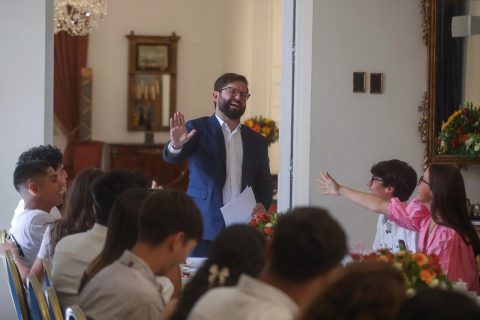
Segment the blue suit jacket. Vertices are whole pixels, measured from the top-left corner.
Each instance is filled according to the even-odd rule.
[[[187,193],[195,202],[202,213],[204,225],[203,240],[213,240],[226,225],[220,210],[223,205],[223,197],[222,192],[226,178],[226,151],[223,133],[217,117],[213,115],[192,120],[186,123],[187,130],[197,129],[196,133],[183,147],[179,154],[173,154],[168,151],[168,143],[164,146],[163,157],[166,162],[173,163],[188,159],[189,173],[189,183]],[[241,125],[241,133],[243,148],[242,175],[241,191],[247,186],[252,187],[256,200],[264,205],[268,211],[272,198],[272,184],[269,163],[267,143],[266,139],[246,126]]]

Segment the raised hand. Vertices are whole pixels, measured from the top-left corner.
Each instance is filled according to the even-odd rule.
[[[320,177],[316,179],[318,188],[321,189],[321,194],[332,195],[339,195],[339,184],[327,173],[329,172],[320,172]]]
[[[189,132],[188,131],[185,125],[185,120],[183,114],[179,112],[175,112],[173,118],[170,118],[170,137],[173,148],[177,149],[181,148],[184,144],[190,140],[192,136],[196,133],[195,129]]]

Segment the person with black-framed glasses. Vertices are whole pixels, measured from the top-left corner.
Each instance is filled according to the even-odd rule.
[[[369,192],[382,198],[388,200],[395,197],[404,202],[408,201],[416,186],[417,173],[408,163],[395,159],[378,162],[371,169],[372,176],[370,182],[367,184]],[[407,249],[414,252],[417,250],[418,234],[413,231],[405,229],[393,222],[388,220],[386,215],[380,214],[378,218],[377,223],[375,238],[372,246],[373,250],[384,249],[389,249],[395,252],[400,251],[399,240],[403,240]]]
[[[212,95],[215,112],[209,117],[203,117],[186,122],[182,113],[176,112],[170,120],[170,141],[165,145],[163,155],[164,160],[169,163],[175,163],[188,159],[189,173],[189,184],[187,193],[195,202],[202,214],[204,226],[204,233],[203,238],[193,252],[191,256],[206,256],[211,243],[225,226],[224,220],[220,208],[235,199],[247,186],[251,186],[258,206],[253,210],[264,210],[268,209],[272,200],[272,181],[270,172],[267,141],[262,135],[241,124],[240,119],[246,109],[246,105],[250,95],[247,79],[242,75],[231,73],[225,73],[215,81]]]
[[[327,172],[321,172],[317,182],[322,194],[341,196],[375,213],[387,215],[388,219],[411,230],[418,232],[418,251],[428,256],[433,255],[437,257],[438,263],[450,281],[465,281],[470,291],[479,292],[479,271],[476,258],[480,253],[480,238],[471,222],[467,206],[467,200],[464,181],[459,168],[451,165],[434,163],[428,166],[418,184],[417,193],[414,199],[407,203],[402,202],[396,197],[388,201],[378,196],[366,193],[341,185]]]

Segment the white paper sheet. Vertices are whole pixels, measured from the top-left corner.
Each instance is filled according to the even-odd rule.
[[[220,207],[226,226],[229,226],[233,224],[243,224],[247,223],[251,220],[251,216],[252,212],[256,205],[256,201],[251,187],[247,186],[241,194],[235,199],[221,208]]]

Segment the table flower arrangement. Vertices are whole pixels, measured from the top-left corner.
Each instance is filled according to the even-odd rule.
[[[480,158],[480,114],[479,107],[470,102],[465,102],[463,106],[461,106],[449,117],[447,121],[443,123],[441,129],[435,142],[437,150],[439,154],[468,156],[472,158]]]
[[[261,116],[255,116],[257,117],[250,118],[244,121],[244,125],[259,133],[265,137],[269,145],[276,142],[279,137],[279,130],[277,126],[275,121]]]
[[[269,238],[271,238],[273,234],[274,229],[277,223],[280,214],[277,212],[261,212],[253,214],[249,224],[250,225],[258,229],[263,234]]]
[[[420,252],[414,253],[405,250],[394,253],[387,249],[380,249],[380,250],[364,255],[358,255],[352,256],[352,260],[377,260],[389,263],[401,270],[405,277],[406,286],[407,290],[407,294],[412,295],[424,288],[431,287],[438,287],[446,289],[452,289],[452,285],[440,266],[437,256],[433,255],[426,255]]]

